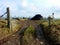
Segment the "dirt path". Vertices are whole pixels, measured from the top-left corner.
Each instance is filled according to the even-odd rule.
[[[2,44],[0,44],[0,45],[24,45],[22,41],[24,40],[22,38],[23,37],[23,34],[27,27],[30,25],[30,24],[33,25],[35,27],[35,35],[36,35],[36,38],[30,42],[30,44],[27,44],[27,45],[50,45],[46,43],[45,37],[45,38],[42,30],[44,30],[42,29],[42,26],[37,24],[37,23],[32,21],[30,23],[29,21],[25,22],[24,26],[23,26],[23,28],[21,28],[21,30],[19,29],[19,31],[14,34],[4,39],[5,41],[3,42],[3,40],[2,40]],[[6,39],[6,40],[5,39]]]
[[[47,42],[46,38],[45,38],[43,30],[44,30],[43,25],[37,25],[36,29],[35,27],[35,31],[36,39],[39,40],[42,44],[43,45],[49,45]]]
[[[20,37],[19,32],[21,35],[24,31],[24,29],[25,31],[28,26],[24,26],[21,30],[23,31],[19,31],[14,34],[11,35],[1,40],[0,41],[0,45],[20,45]]]

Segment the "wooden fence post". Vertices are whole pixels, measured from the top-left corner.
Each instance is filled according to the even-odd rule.
[[[49,23],[49,28],[50,30],[51,21],[51,17],[49,15],[48,19]]]
[[[9,6],[7,9],[7,27],[10,28],[10,17]]]

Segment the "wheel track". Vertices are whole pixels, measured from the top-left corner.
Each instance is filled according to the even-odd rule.
[[[30,21],[26,21],[26,22],[24,20],[25,24],[20,25],[22,26],[21,30],[20,30],[20,27],[17,32],[15,32],[7,36],[5,36],[4,38],[0,39],[0,45],[2,45],[3,43],[6,43],[7,41],[9,41],[10,38],[13,37],[13,35],[18,35],[19,33],[23,33],[24,31],[29,26],[29,23],[26,23]],[[24,22],[22,21],[21,23]],[[22,31],[22,32],[21,32]]]
[[[34,28],[38,27],[38,25],[35,21],[34,23],[31,21],[32,22],[28,21],[26,22],[25,23],[25,24],[23,28],[22,27],[20,31],[20,28],[17,32],[13,33],[6,37],[0,40],[0,45],[4,45],[2,44],[7,42],[8,41],[9,41],[10,38],[16,36],[17,34],[17,37],[19,33],[21,35],[25,30],[23,29],[26,29],[31,23],[34,27]]]

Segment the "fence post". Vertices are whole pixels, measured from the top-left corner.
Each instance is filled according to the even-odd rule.
[[[49,28],[50,30],[51,21],[51,17],[49,15],[48,19],[49,23]]]
[[[7,27],[10,28],[10,17],[9,6],[7,9]]]

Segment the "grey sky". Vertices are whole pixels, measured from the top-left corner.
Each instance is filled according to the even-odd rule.
[[[10,7],[10,15],[14,17],[14,16],[19,17],[31,17],[38,13],[45,17],[47,17],[53,13],[54,11],[55,15],[55,18],[60,18],[60,0],[0,0],[0,15],[1,15],[5,12],[7,7]]]

